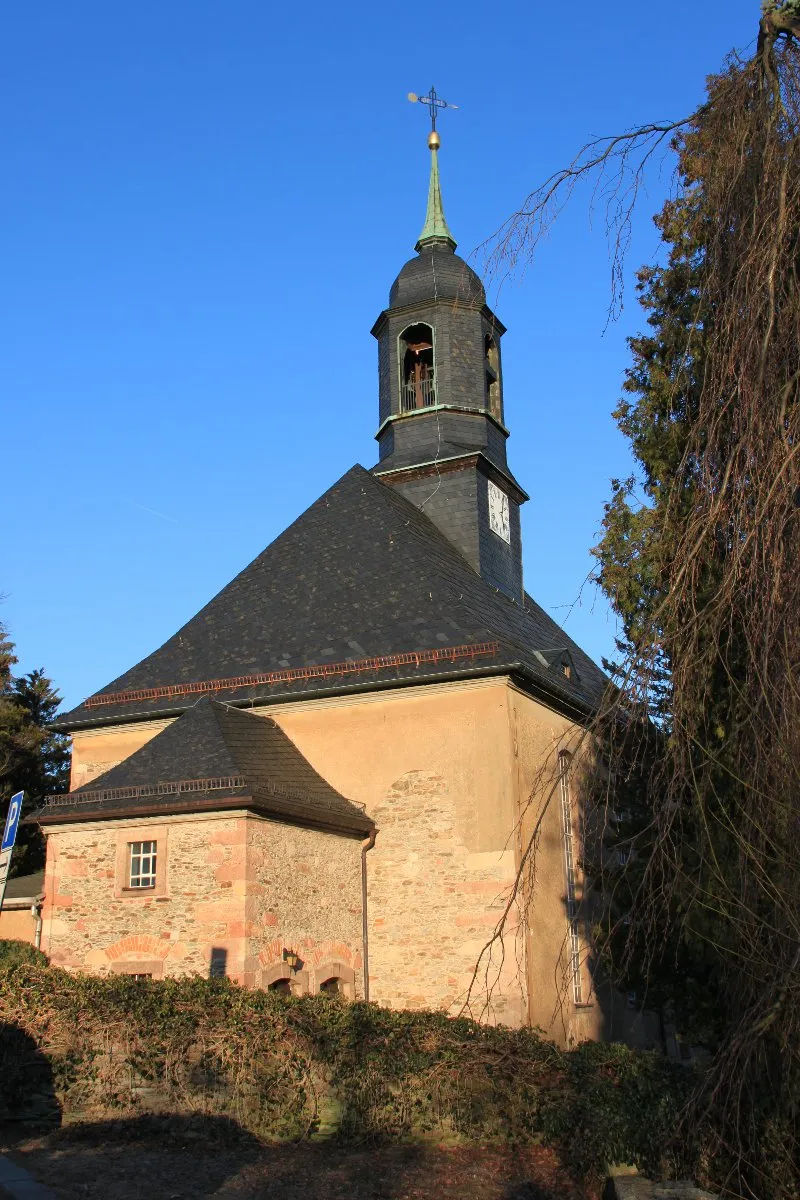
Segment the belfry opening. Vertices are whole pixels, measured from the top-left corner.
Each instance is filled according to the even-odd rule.
[[[417,323],[407,328],[400,337],[401,373],[401,396],[400,411],[404,412],[433,406],[436,402],[434,363],[434,352],[433,329],[425,323]]]
[[[497,344],[492,336],[486,335],[484,340],[485,360],[486,405],[495,420],[501,421],[500,388],[499,355]]]

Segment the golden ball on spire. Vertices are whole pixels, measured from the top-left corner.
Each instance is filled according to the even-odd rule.
[[[429,134],[428,141],[428,147],[432,150],[437,150],[440,146],[440,139],[438,133],[434,130]]]

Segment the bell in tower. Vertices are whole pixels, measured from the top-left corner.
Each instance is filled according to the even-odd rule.
[[[500,344],[506,329],[487,305],[485,291],[477,274],[455,253],[456,243],[445,220],[439,176],[438,154],[440,142],[435,125],[429,137],[430,175],[426,220],[415,247],[417,254],[405,264],[391,288],[388,305],[371,330],[379,344],[379,462],[373,472],[421,508],[486,580],[519,604],[523,595],[519,507],[528,497],[508,469]],[[423,99],[435,116],[435,105],[445,107],[433,92]]]

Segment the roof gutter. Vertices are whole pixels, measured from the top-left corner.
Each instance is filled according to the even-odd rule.
[[[324,688],[313,688],[302,691],[272,693],[268,696],[230,698],[223,701],[227,706],[241,708],[263,707],[272,703],[289,703],[347,695],[354,695],[422,684],[456,682],[462,680],[505,675],[513,675],[525,680],[533,691],[555,702],[566,715],[589,717],[595,710],[594,706],[571,695],[555,684],[550,684],[520,660],[501,664],[467,668],[444,674],[428,673],[385,680],[359,682]],[[165,709],[119,714],[65,724],[53,723],[47,728],[66,733],[136,722],[177,718],[198,702],[199,696],[190,704]]]
[[[98,805],[89,806],[83,811],[76,807],[41,809],[25,818],[23,823],[47,826],[91,821],[126,820],[131,818],[201,814],[225,810],[248,810],[285,823],[353,836],[366,837],[374,827],[369,819],[349,821],[345,816],[339,821],[332,813],[329,820],[324,814],[306,814],[274,807],[250,795],[193,801],[183,806],[172,804],[120,806],[116,809],[103,808]]]

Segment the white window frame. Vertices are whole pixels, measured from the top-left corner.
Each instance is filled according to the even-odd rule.
[[[130,889],[138,891],[155,889],[157,880],[157,839],[128,842],[128,880],[127,885]]]

